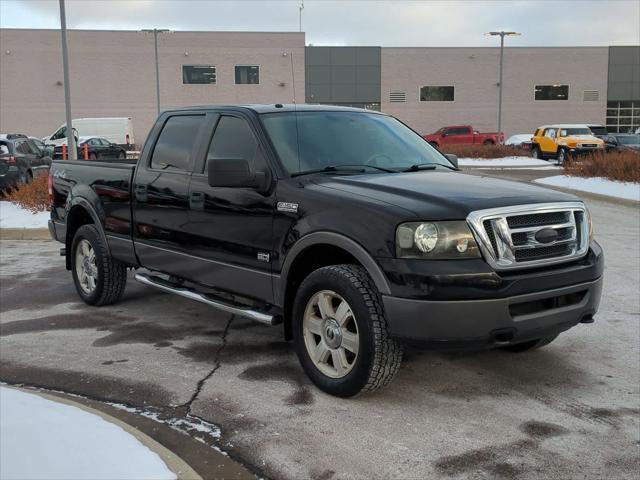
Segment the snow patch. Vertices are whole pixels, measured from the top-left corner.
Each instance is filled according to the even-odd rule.
[[[600,177],[588,178],[564,175],[536,179],[535,182],[547,185],[561,187],[574,190],[593,193],[630,200],[640,201],[640,183],[626,182],[615,181]]]
[[[9,201],[0,201],[0,228],[47,228],[50,217],[50,213],[48,212],[33,213]]]
[[[551,166],[549,162],[524,156],[511,156],[509,157],[489,159],[477,158],[460,158],[458,161],[459,166],[476,167],[546,167]]]
[[[54,478],[77,479],[129,479],[134,478],[157,479],[176,479],[175,474],[169,470],[160,457],[119,426],[108,422],[101,417],[76,407],[46,399],[37,395],[1,386],[0,387],[0,478],[23,479],[45,479]]]

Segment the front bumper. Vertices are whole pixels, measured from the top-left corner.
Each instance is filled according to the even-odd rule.
[[[440,348],[488,348],[501,345],[513,344],[562,332],[581,322],[591,322],[598,308],[602,290],[602,277],[593,281],[556,289],[496,299],[441,301],[430,301],[384,296],[383,301],[391,336],[417,344]]]
[[[574,148],[570,148],[569,150],[570,154],[574,155],[575,156],[593,154],[603,153],[605,152],[605,148],[588,147],[576,147]]]

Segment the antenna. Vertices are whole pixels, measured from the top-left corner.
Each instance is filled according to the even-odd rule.
[[[299,31],[302,32],[302,12],[304,9],[304,0],[301,0],[301,3],[299,7]]]
[[[295,83],[295,76],[293,58],[293,52],[290,52],[290,59],[292,79],[293,95],[294,113],[295,117],[296,135],[296,142],[298,162],[298,171],[301,171],[300,146],[300,135],[298,123],[298,114],[296,98]]]

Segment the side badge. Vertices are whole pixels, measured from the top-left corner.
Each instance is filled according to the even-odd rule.
[[[270,261],[270,257],[269,253],[258,253],[257,255],[257,259],[260,261],[268,262]]]
[[[298,203],[278,202],[277,205],[277,211],[281,212],[296,213],[298,212]]]

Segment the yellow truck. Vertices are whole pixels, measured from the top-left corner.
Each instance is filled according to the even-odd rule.
[[[587,125],[575,124],[556,124],[554,125],[547,125],[537,128],[532,139],[532,145],[531,149],[533,158],[548,159],[556,159],[559,166],[565,163],[568,157],[591,152],[604,152],[604,141],[596,137]]]

